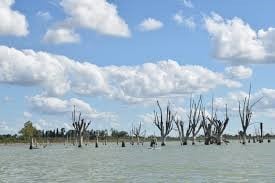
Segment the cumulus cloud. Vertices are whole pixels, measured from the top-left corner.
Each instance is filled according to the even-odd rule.
[[[274,117],[275,107],[275,89],[262,88],[257,91],[253,93],[251,93],[251,103],[255,102],[261,98],[260,102],[255,105],[254,110],[255,114],[261,114],[270,117]],[[245,97],[248,97],[248,93],[243,91],[239,91],[237,92],[231,92],[227,95],[223,97],[221,97],[215,98],[214,103],[215,108],[220,109],[224,109],[224,108],[227,103],[229,109],[234,112],[237,117],[238,117],[238,109],[239,101],[243,101]]]
[[[62,27],[58,27],[51,29],[47,30],[46,34],[44,36],[43,41],[47,43],[59,44],[70,43],[75,43],[80,41],[80,37],[73,29]]]
[[[188,28],[192,29],[196,28],[196,24],[193,17],[187,17],[183,16],[182,12],[180,11],[174,15],[173,18],[173,19],[177,24],[186,26]]]
[[[17,11],[11,9],[11,7],[14,3],[16,1],[12,0],[4,0],[0,1],[0,15],[1,19],[0,28],[0,35],[4,35],[21,36],[26,36],[28,33],[28,23],[24,15]]]
[[[109,66],[101,67],[91,63],[85,62],[79,62],[68,58],[64,56],[56,55],[44,52],[36,52],[32,50],[18,50],[14,48],[10,48],[5,46],[0,46],[0,83],[3,83],[26,86],[38,86],[43,89],[43,95],[52,96],[61,96],[69,92],[71,92],[82,95],[95,96],[99,96],[131,103],[142,102],[152,100],[156,98],[178,97],[193,93],[203,93],[220,86],[232,88],[242,86],[239,82],[235,80],[229,79],[221,73],[215,72],[201,66],[195,65],[181,65],[172,60],[161,61],[154,63],[145,63],[141,65],[131,66]]]
[[[59,23],[60,25],[47,31],[46,35],[44,36],[44,40],[48,40],[47,37],[50,37],[52,41],[47,41],[50,43],[58,43],[54,42],[54,38],[57,38],[59,44],[70,43],[74,43],[78,41],[79,37],[73,30],[78,28],[82,28],[86,29],[93,30],[101,34],[112,36],[121,37],[130,37],[131,33],[127,23],[119,16],[116,5],[110,3],[105,0],[61,0],[60,4],[64,10],[67,16],[63,22]]]
[[[67,92],[70,88],[70,83],[66,76],[65,72],[66,68],[60,61],[56,56],[51,56],[50,54],[42,52],[35,52],[32,50],[22,50],[22,51],[4,46],[0,46],[0,82],[5,83],[18,85],[25,86],[34,86],[38,85],[46,89],[47,93],[50,95],[62,95]]]
[[[4,121],[0,121],[0,134],[15,134],[16,132],[12,127],[11,129],[10,125],[8,125],[8,123]]]
[[[55,97],[47,97],[40,95],[35,95],[37,96],[27,97],[27,99],[30,104],[32,109],[39,112],[50,115],[67,114],[72,112],[74,106],[76,107],[77,111],[81,111],[83,117],[85,117],[91,119],[100,119],[111,120],[117,117],[114,113],[104,112],[98,112],[87,103],[81,100],[76,98],[72,98],[67,100],[63,100]]]
[[[204,18],[205,26],[212,39],[214,48],[214,56],[217,58],[233,64],[245,64],[249,63],[252,64],[275,63],[275,28],[269,28],[266,30],[261,29],[257,31],[251,28],[249,24],[244,22],[241,18],[235,17],[232,19],[225,19],[216,13],[212,13],[212,15]]]
[[[142,32],[143,31],[152,31],[157,30],[163,27],[163,23],[160,21],[153,18],[148,18],[144,20],[139,24],[139,27]]]
[[[253,72],[251,68],[240,65],[241,66],[236,66],[226,67],[225,70],[226,74],[230,77],[238,79],[246,79],[251,77],[253,73]]]

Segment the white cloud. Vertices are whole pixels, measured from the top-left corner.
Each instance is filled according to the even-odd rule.
[[[193,17],[185,17],[183,16],[181,11],[180,11],[174,15],[173,18],[173,19],[177,24],[186,26],[188,28],[192,29],[196,28],[196,24]]]
[[[183,4],[188,8],[193,8],[194,7],[191,1],[192,0],[183,0]]]
[[[63,22],[57,28],[48,30],[44,38],[51,33],[51,37],[59,39],[58,43],[74,43],[79,40],[79,36],[72,31],[78,28],[81,28],[93,30],[101,34],[112,36],[121,37],[130,37],[131,33],[127,24],[119,15],[117,9],[115,5],[110,3],[105,0],[63,0],[59,3],[63,8],[67,16]],[[62,32],[56,32],[62,28]],[[50,41],[50,43],[57,43],[53,41]],[[64,35],[66,38],[68,39],[64,39]],[[64,31],[64,26],[66,28]],[[62,38],[57,38],[60,36]]]
[[[275,109],[275,89],[261,88],[263,89],[259,89],[256,93],[251,93],[251,103],[253,103],[262,98],[260,102],[255,105],[254,109],[255,115],[262,114],[260,115],[265,115],[265,117],[274,117]],[[227,96],[215,98],[214,103],[215,108],[220,109],[224,109],[225,105],[228,104],[228,109],[234,112],[235,116],[238,117],[238,109],[239,101],[241,101],[241,105],[245,97],[249,97],[247,92],[240,91],[238,92],[230,92]]]
[[[16,133],[14,129],[9,126],[8,123],[4,121],[0,121],[0,134],[15,134]]]
[[[36,15],[39,17],[40,17],[47,21],[51,19],[52,17],[50,13],[46,11],[38,11]]]
[[[44,36],[43,41],[47,43],[59,44],[70,43],[75,43],[80,41],[80,36],[76,33],[75,33],[73,29],[62,27],[58,27],[51,29],[47,30],[46,34]]]
[[[226,19],[215,13],[212,13],[212,15],[204,18],[205,26],[211,37],[213,42],[214,50],[214,54],[216,58],[238,65],[242,63],[260,64],[265,63],[275,63],[275,28],[270,28],[266,30],[261,29],[257,31],[251,28],[249,24],[246,23],[241,19],[235,16],[232,20]]]
[[[0,35],[5,35],[22,36],[26,36],[28,33],[28,23],[24,15],[17,11],[11,9],[11,7],[14,3],[16,1],[12,0],[1,0],[0,3],[0,15],[1,19],[0,28]]]
[[[251,68],[240,65],[241,66],[236,66],[226,67],[225,70],[226,74],[230,77],[238,79],[246,79],[251,77],[253,73],[253,72]]]
[[[38,85],[46,89],[47,93],[50,95],[62,95],[67,92],[70,88],[70,83],[67,79],[65,73],[66,68],[61,62],[62,59],[43,52],[35,52],[32,50],[22,50],[22,51],[4,46],[0,46],[0,82],[4,83],[15,84],[26,86],[34,86]]]
[[[148,18],[144,20],[139,24],[140,31],[141,30],[142,31],[152,31],[157,30],[163,27],[163,23],[160,21],[152,18]]]
[[[25,112],[27,111],[23,112],[23,116],[26,118],[31,118],[32,116],[33,115],[29,112]]]
[[[221,73],[215,72],[201,66],[195,65],[179,65],[176,61],[170,60],[153,63],[145,63],[141,65],[131,66],[108,66],[102,67],[86,62],[81,63],[63,56],[55,55],[44,52],[36,52],[32,50],[19,50],[0,45],[0,83],[12,84],[26,86],[38,86],[44,90],[43,95],[52,96],[60,96],[70,92],[82,95],[95,96],[99,96],[131,103],[143,102],[153,100],[157,98],[180,97],[192,93],[203,93],[220,86],[232,88],[242,86],[239,82],[228,78]]]
[[[98,112],[87,103],[81,100],[76,98],[72,98],[68,100],[63,100],[58,98],[52,97],[47,97],[39,95],[38,95],[31,97],[27,97],[32,109],[45,114],[51,115],[66,114],[70,114],[73,110],[73,106],[76,106],[77,111],[80,111],[82,114],[82,116],[91,119],[100,119],[111,120],[116,118],[116,116],[114,113],[102,112]]]

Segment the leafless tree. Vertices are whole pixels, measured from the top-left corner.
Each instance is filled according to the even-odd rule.
[[[107,145],[107,143],[108,131],[106,129],[104,132],[104,143],[102,144]]]
[[[179,136],[180,144],[183,145],[187,145],[183,143],[185,143],[185,139],[184,126],[184,122],[182,120],[176,119],[175,122]]]
[[[140,124],[137,126],[132,126],[132,134],[136,137],[137,141],[137,145],[141,144],[140,143],[140,137],[144,135],[143,134],[146,132],[144,130],[142,133],[141,129],[142,131],[142,126],[140,121]]]
[[[193,144],[194,146],[196,137],[200,130],[202,126],[200,122],[201,122],[202,118],[202,97],[200,96],[198,101],[196,103],[190,96],[190,110],[188,115],[189,125],[188,130],[191,130],[192,138],[192,146]]]
[[[77,119],[76,114],[75,106],[74,105],[74,109],[72,113],[72,122],[73,122],[72,124],[76,132],[77,139],[78,143],[78,147],[82,147],[83,141],[83,137],[84,133],[87,129],[89,126],[91,122],[90,120],[87,124],[84,119],[85,118],[81,118],[81,113],[80,111],[79,115]]]
[[[157,126],[160,131],[161,139],[161,146],[165,146],[165,141],[168,134],[172,131],[173,127],[174,116],[171,112],[169,102],[166,108],[166,119],[164,120],[162,109],[158,101],[157,100],[157,104],[160,112],[160,117],[159,115],[155,110],[154,112],[154,116],[155,116],[154,120],[154,124]]]
[[[208,118],[205,113],[205,108],[202,112],[202,120],[201,124],[204,132],[204,141],[205,145],[209,145],[212,137],[212,124],[213,123],[209,122]],[[211,119],[213,119],[213,115],[211,115]]]
[[[213,135],[216,141],[217,146],[218,145],[221,145],[222,141],[222,136],[224,131],[228,124],[229,120],[228,114],[227,111],[227,104],[226,106],[226,112],[225,119],[223,121],[218,119],[216,113],[215,113],[214,117],[210,118],[209,117],[207,118],[214,127],[214,133]]]
[[[242,144],[246,144],[247,129],[251,123],[252,114],[253,114],[252,110],[255,105],[262,99],[262,97],[260,98],[255,102],[251,104],[250,102],[251,98],[251,84],[250,86],[249,93],[248,97],[245,97],[242,104],[241,105],[241,101],[239,101],[239,114],[241,122],[242,127],[242,131],[239,132],[240,136],[241,136]]]

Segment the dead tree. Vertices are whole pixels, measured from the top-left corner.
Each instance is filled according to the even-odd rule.
[[[176,121],[175,119],[175,122],[179,136],[180,144],[183,145],[184,145],[185,140],[184,127],[184,122],[181,120],[177,119]]]
[[[240,131],[241,138],[242,142],[242,144],[246,144],[247,130],[249,126],[251,123],[252,114],[253,114],[252,110],[253,108],[262,98],[259,99],[255,102],[251,104],[250,102],[251,98],[251,84],[250,86],[249,93],[248,97],[245,97],[243,101],[243,102],[242,106],[240,100],[239,103],[239,114],[241,122],[242,127],[242,131]]]
[[[202,98],[201,95],[199,99],[196,103],[192,98],[191,96],[190,101],[190,110],[188,116],[189,122],[189,126],[188,130],[191,130],[192,138],[192,146],[193,144],[194,146],[196,137],[200,130],[202,126],[200,123],[202,119]]]
[[[99,140],[98,141],[99,137],[99,131],[96,132],[96,137],[95,148],[98,148]]]
[[[160,111],[160,117],[156,111],[154,111],[154,116],[155,116],[154,120],[154,124],[157,126],[160,131],[161,139],[161,146],[165,146],[165,141],[168,134],[172,131],[173,127],[174,116],[171,112],[169,102],[166,108],[166,118],[164,121],[162,109],[158,101],[157,100],[157,104]]]
[[[108,131],[106,129],[104,132],[104,143],[102,144],[107,145],[107,143]]]
[[[72,124],[76,132],[76,135],[78,143],[78,147],[82,147],[83,141],[84,132],[86,131],[89,126],[91,122],[90,120],[87,124],[84,119],[83,117],[81,120],[81,111],[79,114],[78,118],[76,118],[76,112],[75,107],[74,105],[74,109],[72,113],[72,122],[73,122]]]
[[[135,127],[137,126],[132,126],[132,131],[133,137],[134,135],[137,140],[137,145],[141,144],[140,143],[140,137],[144,135],[143,134],[146,132],[144,130],[142,133],[141,129],[142,131],[142,127],[141,122],[140,122],[139,126]]]
[[[209,145],[212,137],[212,123],[210,122],[209,121],[207,116],[206,118],[205,111],[206,110],[202,111],[202,120],[201,125],[203,129],[204,133],[204,143],[205,145]],[[213,118],[213,114],[211,118],[212,120]]]
[[[209,118],[207,119],[211,122],[210,123],[214,125],[214,134],[213,134],[217,145],[221,145],[222,141],[223,141],[222,138],[223,133],[228,124],[229,120],[229,118],[227,112],[227,104],[226,106],[226,112],[225,119],[226,120],[222,121],[218,119],[217,120],[217,115],[215,114],[213,118]]]

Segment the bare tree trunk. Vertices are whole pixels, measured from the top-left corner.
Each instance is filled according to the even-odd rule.
[[[31,138],[30,141],[30,145],[29,149],[33,149],[33,138]]]
[[[125,147],[125,143],[123,139],[122,142],[122,147]]]
[[[162,136],[161,137],[161,146],[165,146],[166,144],[165,143],[166,137]]]
[[[217,142],[216,141],[217,145],[221,145],[222,143],[222,135],[217,135],[217,140],[216,138]]]
[[[243,144],[246,144],[246,134],[244,134],[243,139]]]
[[[192,145],[195,145],[196,136],[194,134],[192,137]]]
[[[95,147],[98,148],[98,136],[96,136],[96,138]]]
[[[83,135],[78,135],[78,147],[82,147],[83,141]]]
[[[188,137],[184,137],[186,138],[183,138],[182,145],[187,145],[188,143]]]

